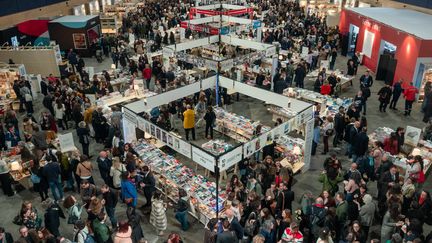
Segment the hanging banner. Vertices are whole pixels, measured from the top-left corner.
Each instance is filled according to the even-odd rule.
[[[202,166],[208,170],[212,172],[214,172],[215,164],[215,158],[211,155],[207,153],[196,147],[192,147],[192,160]]]
[[[242,160],[242,157],[243,147],[241,146],[238,147],[232,150],[226,154],[222,155],[219,159],[219,161],[218,166],[221,172],[226,170],[229,169],[229,168]]]
[[[305,131],[305,138],[304,157],[304,168],[303,166],[304,171],[305,171],[309,170],[311,161],[311,155],[314,127],[314,119],[310,119],[306,124]]]

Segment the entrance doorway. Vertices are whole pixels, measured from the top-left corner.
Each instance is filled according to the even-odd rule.
[[[385,40],[381,40],[379,52],[380,57],[379,60],[376,72],[376,80],[383,80],[387,83],[392,84],[393,82],[395,71],[396,69],[397,61],[394,57],[397,50],[397,46]]]
[[[359,27],[355,25],[351,24],[350,24],[348,42],[347,54],[348,56],[352,56],[356,53],[355,52],[357,41],[359,31]]]

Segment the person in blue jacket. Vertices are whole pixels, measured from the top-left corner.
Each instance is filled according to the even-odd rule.
[[[129,176],[129,174],[130,173],[126,172],[122,174],[121,189],[121,196],[122,200],[126,203],[128,207],[132,207],[135,208],[137,204],[137,191],[135,186],[132,182],[128,180]]]

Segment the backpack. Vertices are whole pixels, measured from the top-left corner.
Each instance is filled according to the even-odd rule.
[[[76,235],[75,239],[76,237],[75,241],[77,242],[78,241],[77,236],[78,238],[78,234],[81,234],[82,235],[84,239],[84,243],[96,243],[93,236],[91,235],[90,234],[90,233],[85,234],[84,232],[80,232]]]
[[[312,226],[316,226],[323,227],[324,225],[325,218],[326,214],[326,210],[321,210],[318,212],[313,212],[315,211],[314,208],[316,207],[312,206],[311,209],[310,222]]]

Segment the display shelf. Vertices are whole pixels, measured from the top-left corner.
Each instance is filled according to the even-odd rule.
[[[294,138],[287,135],[284,135],[279,137],[276,141],[276,145],[275,150],[279,152],[284,159],[281,163],[282,166],[289,167],[293,170],[294,173],[298,172],[304,165],[304,151],[305,141],[300,138]]]
[[[242,142],[246,142],[252,139],[254,135],[257,126],[262,125],[261,133],[269,132],[271,128],[263,125],[258,121],[254,122],[251,120],[242,116],[232,113],[228,112],[222,108],[216,107],[214,111],[216,115],[216,130],[238,141]]]
[[[218,140],[211,140],[201,145],[202,148],[207,151],[215,155],[219,155],[224,153],[228,151],[233,148],[232,144],[228,143],[225,141],[217,139]]]
[[[266,109],[271,113],[273,114],[272,120],[277,123],[277,119],[280,118],[285,122],[294,117],[298,114],[297,113],[289,109],[284,108],[272,105]]]
[[[201,221],[199,222],[206,223],[210,219],[216,217],[216,184],[204,177],[195,173],[192,169],[187,167],[171,156],[164,153],[153,144],[145,140],[141,140],[134,143],[134,150],[139,154],[138,165],[141,166],[147,164],[155,173],[155,177],[157,180],[157,188],[163,192],[167,197],[176,202],[178,198],[178,188],[184,189],[188,194],[191,199],[190,200],[195,210],[193,215]],[[218,207],[219,211],[223,211],[223,204],[227,196],[225,190],[220,190]]]

